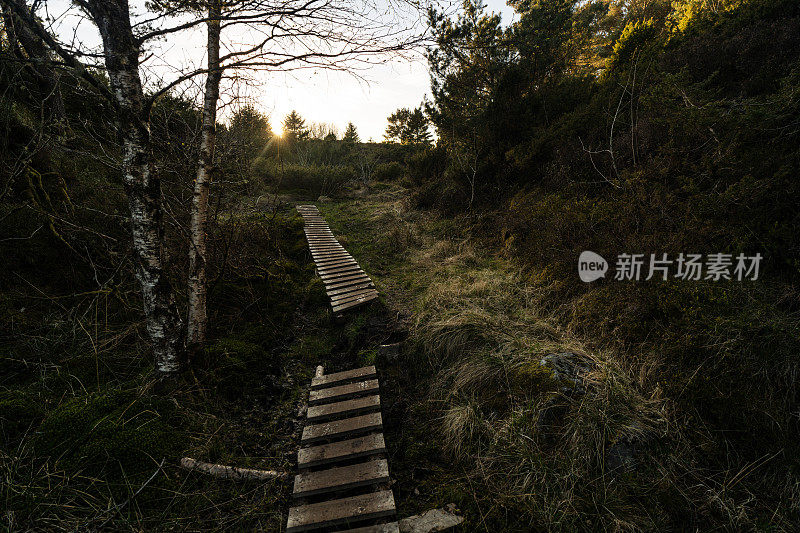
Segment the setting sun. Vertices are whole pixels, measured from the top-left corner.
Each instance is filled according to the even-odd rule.
[[[282,123],[282,118],[276,114],[273,114],[270,118],[270,125],[274,136],[280,138],[284,137],[284,129]]]

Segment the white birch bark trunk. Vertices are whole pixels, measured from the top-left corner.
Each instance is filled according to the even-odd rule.
[[[207,39],[208,73],[206,78],[202,116],[202,127],[198,166],[194,187],[191,213],[190,232],[191,241],[189,250],[188,311],[187,346],[190,352],[195,351],[204,344],[206,336],[207,320],[207,247],[206,242],[209,193],[212,175],[216,136],[216,121],[220,82],[222,73],[219,58],[221,4],[219,0],[211,0],[208,8]]]
[[[133,36],[127,0],[89,0],[85,4],[98,28],[103,40],[105,63],[116,102],[119,126],[123,144],[122,174],[130,211],[132,238],[136,275],[142,289],[146,326],[155,358],[156,371],[162,376],[180,371],[182,348],[182,321],[174,301],[174,294],[164,269],[164,229],[160,181],[153,171],[148,108],[145,103],[139,71],[139,45]]]

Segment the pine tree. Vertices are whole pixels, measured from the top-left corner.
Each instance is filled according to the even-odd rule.
[[[348,123],[348,124],[342,140],[349,143],[360,143],[360,138],[355,126],[352,122]]]
[[[420,107],[413,110],[406,108],[399,109],[387,118],[389,123],[385,135],[386,142],[395,142],[403,144],[431,144],[431,137],[428,120]]]
[[[283,122],[283,127],[285,135],[292,140],[305,140],[309,134],[307,127],[306,129],[305,120],[293,109],[285,118]]]

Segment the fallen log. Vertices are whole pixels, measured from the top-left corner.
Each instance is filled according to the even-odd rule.
[[[181,461],[181,467],[190,471],[195,470],[212,476],[217,478],[237,480],[265,480],[281,478],[285,478],[288,476],[287,472],[270,470],[261,470],[246,468],[242,468],[202,462],[189,457],[184,457]]]

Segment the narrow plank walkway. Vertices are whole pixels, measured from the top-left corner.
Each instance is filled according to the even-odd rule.
[[[289,510],[286,532],[290,533],[304,531],[316,531],[357,527],[346,531],[371,532],[398,532],[398,524],[393,519],[396,511],[393,494],[389,487],[390,479],[380,408],[379,386],[375,366],[370,366],[322,376],[320,366],[317,376],[312,379],[306,425],[301,436],[301,447],[298,452],[298,472],[294,482],[293,498],[296,504]]]
[[[311,254],[316,266],[317,273],[323,281],[334,314],[338,315],[345,310],[357,307],[377,298],[378,294],[372,281],[353,258],[336,239],[315,205],[299,205],[295,207],[304,219],[305,225],[304,229]]]

